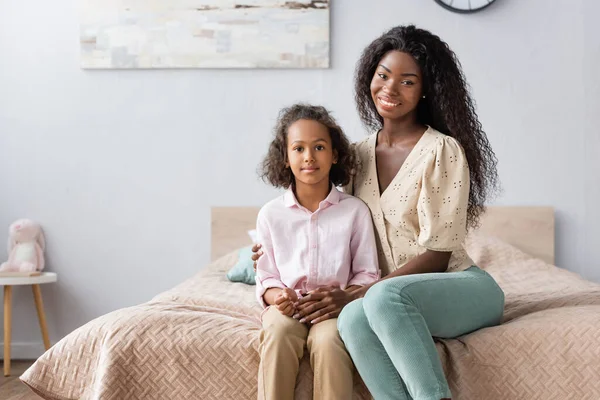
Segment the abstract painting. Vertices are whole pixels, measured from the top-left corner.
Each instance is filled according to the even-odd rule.
[[[201,68],[329,68],[329,0],[304,0],[296,1],[262,0],[82,0],[80,31],[81,67],[87,69]]]

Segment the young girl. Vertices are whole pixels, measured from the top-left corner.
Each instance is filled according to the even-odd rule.
[[[260,210],[257,220],[257,233],[264,252],[257,265],[257,297],[262,306],[266,308],[262,315],[262,331],[260,336],[259,399],[293,400],[298,367],[306,343],[314,376],[314,399],[351,399],[353,391],[353,364],[339,336],[335,310],[327,321],[315,324],[293,318],[297,311],[296,303],[302,296],[324,287],[351,291],[376,281],[379,276],[375,239],[369,209],[361,200],[338,191],[335,186],[349,183],[354,164],[354,158],[347,139],[338,125],[323,107],[304,105],[295,105],[281,111],[273,140],[263,164],[262,176],[274,186],[286,188],[285,194],[269,202]]]

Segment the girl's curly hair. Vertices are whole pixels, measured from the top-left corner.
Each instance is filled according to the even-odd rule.
[[[363,52],[355,70],[355,99],[360,118],[368,128],[378,130],[383,126],[383,119],[378,113],[372,99],[370,85],[379,62],[387,52],[395,50],[409,54],[415,59],[421,70],[423,78],[423,94],[427,97],[419,102],[417,113],[419,122],[430,126],[439,131],[456,139],[464,149],[470,170],[471,190],[470,188],[467,221],[470,226],[477,226],[480,215],[484,209],[485,200],[496,193],[500,187],[497,172],[497,160],[475,111],[475,105],[469,93],[469,88],[457,57],[445,42],[431,32],[409,25],[394,27],[372,42]]]
[[[329,176],[331,182],[336,186],[347,185],[354,173],[356,160],[349,141],[336,121],[324,107],[305,104],[296,104],[280,111],[274,134],[274,140],[270,143],[269,150],[260,167],[260,173],[261,178],[276,187],[289,188],[295,181],[291,168],[286,168],[285,164],[287,160],[287,130],[295,122],[302,119],[316,121],[327,127],[332,141],[332,150],[337,152],[337,163],[332,165]]]

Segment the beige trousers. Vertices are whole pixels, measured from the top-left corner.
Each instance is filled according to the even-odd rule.
[[[258,400],[293,400],[296,381],[299,368],[299,363],[303,356],[305,343],[310,355],[310,361],[314,376],[314,388],[313,399],[318,400],[347,400],[353,397],[353,364],[338,333],[337,326],[337,319],[329,319],[309,327],[290,317],[284,316],[274,307],[270,307],[263,314],[259,350],[261,359],[259,368],[258,385]]]

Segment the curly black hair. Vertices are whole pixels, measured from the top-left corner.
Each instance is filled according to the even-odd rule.
[[[280,112],[274,132],[274,138],[270,144],[269,150],[260,167],[260,175],[262,179],[276,187],[287,188],[296,183],[291,168],[286,168],[285,164],[287,160],[287,133],[289,127],[298,120],[312,120],[318,122],[327,127],[332,141],[332,148],[337,154],[337,163],[332,165],[329,176],[330,181],[336,186],[348,185],[355,171],[356,159],[349,140],[335,120],[325,107],[299,103],[283,109]]]
[[[360,118],[367,128],[377,130],[383,127],[383,119],[378,113],[371,96],[370,84],[380,60],[390,51],[399,51],[411,55],[419,65],[423,78],[423,93],[426,97],[420,101],[417,110],[417,117],[420,122],[456,139],[464,149],[470,170],[471,185],[467,215],[468,226],[477,226],[487,198],[496,194],[500,188],[497,170],[497,159],[483,130],[475,110],[475,104],[469,93],[469,89],[458,58],[445,42],[431,32],[409,25],[394,27],[372,42],[363,52],[355,70],[355,99]]]

